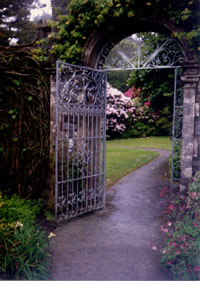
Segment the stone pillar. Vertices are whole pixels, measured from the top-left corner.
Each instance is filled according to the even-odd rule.
[[[49,174],[50,186],[49,203],[49,207],[54,207],[55,199],[55,154],[56,134],[56,76],[55,74],[51,74],[50,79],[50,169]]]
[[[200,128],[199,105],[200,101],[199,82],[199,69],[198,65],[193,62],[186,62],[183,66],[184,70],[184,74],[181,78],[184,84],[184,102],[183,117],[182,140],[182,145],[181,168],[180,191],[185,190],[190,183],[191,183],[195,168],[194,167],[197,163],[197,157],[200,164],[200,141],[198,133],[200,137]],[[199,164],[199,170],[200,166]]]

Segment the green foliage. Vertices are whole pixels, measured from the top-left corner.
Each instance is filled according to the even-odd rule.
[[[180,141],[174,141],[174,150],[173,159],[173,164],[172,162],[172,155],[170,156],[169,161],[169,171],[171,174],[171,169],[172,163],[173,165],[173,178],[177,178],[178,179],[180,178],[181,166],[181,152],[182,142]]]
[[[143,100],[147,102],[149,100],[151,103],[152,109],[157,112],[164,109],[167,105],[169,105],[172,113],[173,98],[174,88],[174,70],[168,69],[157,70],[152,69],[148,69],[146,70],[137,70],[132,72],[128,81],[128,84],[130,87],[134,85],[135,88],[140,88],[141,90],[140,96]]]
[[[145,102],[138,96],[132,99],[132,101],[135,109],[134,112],[134,116],[132,120],[129,120],[129,124],[127,127],[126,131],[122,134],[122,138],[125,137],[125,138],[138,137],[144,137],[156,135],[156,128],[155,124],[158,117],[152,110],[149,102]],[[140,94],[141,93],[137,94],[140,95]]]
[[[48,243],[47,234],[42,229],[35,225],[36,217],[40,210],[41,206],[40,202],[33,201],[21,199],[15,195],[10,198],[4,197],[0,193],[0,277],[7,279],[23,279],[30,280],[45,279],[49,278],[50,255],[47,250],[48,248]]]
[[[13,195],[10,199],[6,196],[2,197],[0,193],[0,220],[4,222],[7,222],[12,223],[18,221],[18,220],[24,223],[28,221],[32,225],[35,221],[36,217],[39,213],[42,206],[41,204],[41,200],[38,201],[34,200],[27,200],[20,198],[17,195]]]
[[[0,95],[0,111],[1,109],[0,126],[1,135],[0,142],[0,189],[12,193],[17,193],[21,196],[29,196],[31,195],[38,196],[38,186],[46,188],[46,182],[48,170],[49,138],[49,83],[47,78],[40,66],[35,60],[30,50],[26,49],[8,49],[0,51],[1,66],[0,67],[0,82],[1,86]],[[41,188],[39,192],[41,194]]]
[[[129,77],[130,71],[110,71],[112,72],[108,72],[108,81],[109,83],[112,87],[117,89],[124,93],[124,92],[128,90],[129,87],[127,86],[126,82]]]
[[[156,121],[152,132],[153,135],[170,135],[172,128],[173,106],[174,84],[174,77],[173,70],[169,69],[155,70],[150,69],[146,70],[140,70],[134,71],[130,74],[130,78],[128,80],[128,84],[130,87],[134,85],[135,88],[139,88],[142,90],[139,94],[139,98],[144,102],[150,102],[151,104],[149,114],[159,116]]]
[[[169,268],[172,272],[176,280],[199,280],[200,268],[200,262],[199,258],[200,254],[200,211],[199,207],[200,199],[200,172],[197,172],[195,176],[195,180],[190,186],[186,197],[184,198],[183,196],[177,197],[172,201],[168,207],[167,212],[173,222],[174,220],[173,227],[170,231],[164,231],[168,233],[168,238],[166,242],[166,247],[161,251],[163,252],[162,261],[163,265]]]
[[[140,121],[136,121],[132,126],[127,128],[125,132],[121,135],[121,138],[132,138],[136,137],[137,138],[151,136],[153,135],[154,128],[148,124],[144,124],[146,123]]]
[[[79,63],[81,59],[81,53],[86,42],[93,31],[97,30],[102,31],[106,29],[110,32],[115,32],[116,28],[119,28],[119,23],[123,22],[124,18],[128,18],[137,21],[141,13],[145,16],[143,17],[151,15],[152,18],[167,22],[168,26],[175,26],[176,29],[172,35],[172,36],[180,39],[184,38],[188,42],[195,53],[197,53],[199,45],[199,18],[200,14],[199,9],[200,0],[186,1],[169,0],[163,6],[163,1],[159,0],[153,0],[148,2],[144,0],[131,1],[129,0],[110,0],[106,1],[96,0],[91,1],[87,0],[72,0],[68,6],[68,15],[60,15],[58,22],[53,22],[52,25],[57,28],[57,32],[54,33],[52,38],[54,42],[51,52],[58,58],[74,63]]]

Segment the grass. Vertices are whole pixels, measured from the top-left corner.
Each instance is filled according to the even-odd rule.
[[[155,137],[137,138],[125,139],[111,140],[107,141],[107,148],[109,148],[115,146],[121,146],[147,148],[156,148],[160,149],[171,150],[172,146],[172,144],[170,140],[170,137],[165,137],[161,136],[163,137]]]
[[[158,153],[154,151],[149,151],[133,149],[124,148],[107,146],[106,159],[106,186],[107,188],[111,187],[114,183],[124,176],[138,168],[149,162],[159,156],[159,153]]]

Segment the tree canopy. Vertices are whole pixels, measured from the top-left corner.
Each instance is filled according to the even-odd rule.
[[[11,44],[14,37],[18,44],[30,43],[34,39],[36,32],[36,28],[33,22],[30,21],[30,9],[34,8],[36,4],[39,5],[39,0],[1,0],[0,3],[0,45],[9,45],[10,42]]]

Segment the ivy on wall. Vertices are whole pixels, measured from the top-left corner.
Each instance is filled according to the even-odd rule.
[[[42,190],[47,186],[48,172],[49,144],[49,83],[47,78],[37,61],[33,57],[31,50],[24,48],[8,48],[0,48],[0,58],[1,62],[0,69],[0,82],[1,86],[0,93],[0,108],[1,112],[0,119],[0,131],[1,135],[0,142],[0,191],[6,190],[11,193],[16,193],[20,196],[25,197],[39,194],[41,196]]]
[[[56,58],[74,63],[79,63],[81,59],[81,54],[89,36],[96,30],[102,31],[106,30],[111,31],[114,27],[114,22],[122,20],[127,17],[135,19],[139,18],[141,12],[146,15],[150,15],[152,19],[159,18],[163,24],[168,23],[176,27],[171,36],[179,39],[180,40],[184,38],[191,46],[193,52],[200,52],[200,45],[199,41],[200,29],[199,21],[200,15],[200,0],[182,0],[184,1],[170,0],[166,1],[160,0],[109,0],[105,1],[99,0],[71,0],[68,6],[68,15],[60,15],[57,22],[51,22],[51,24],[56,31],[48,37],[53,41],[51,52]]]

